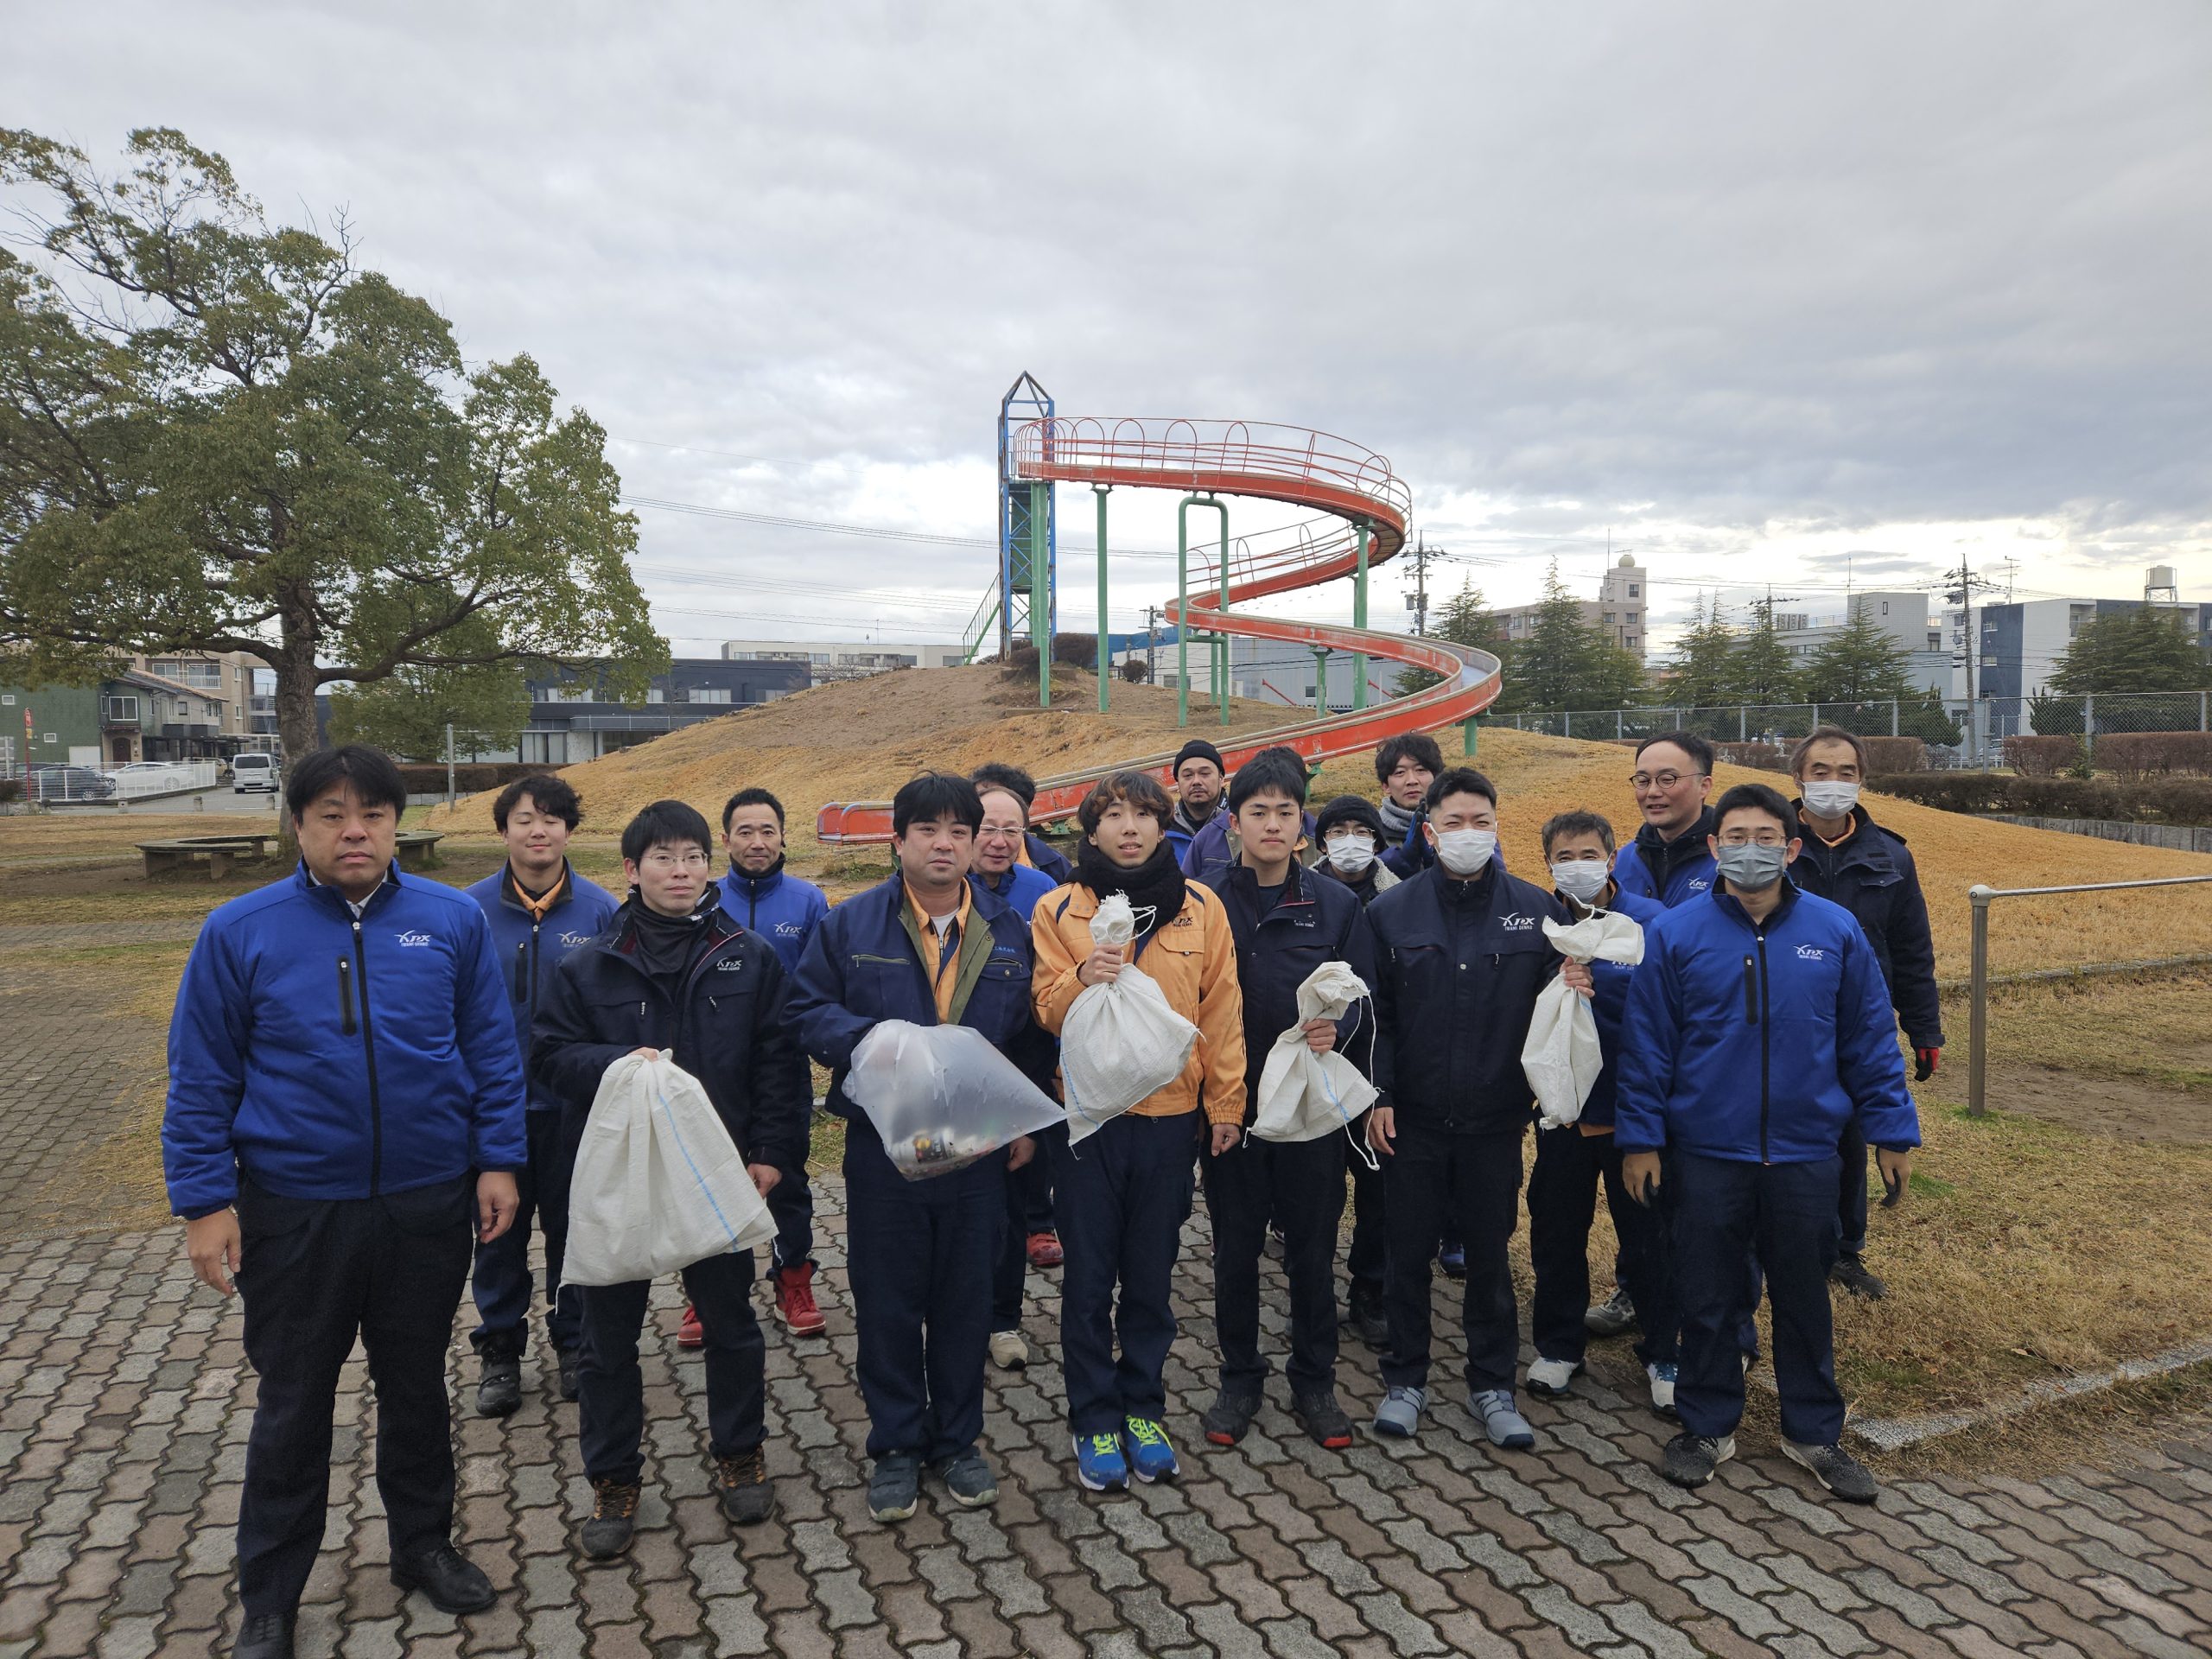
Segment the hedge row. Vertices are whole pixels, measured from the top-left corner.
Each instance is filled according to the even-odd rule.
[[[2035,816],[2212,826],[2212,779],[2177,778],[2130,782],[2111,778],[2031,777],[2005,772],[1925,772],[1874,777],[1868,783],[1872,790],[1945,810],[1971,813],[2001,812]],[[2099,739],[2099,753],[2110,739]]]
[[[2145,732],[2101,735],[2094,741],[2094,765],[2126,780],[2177,774],[2201,776],[2212,775],[2212,732]]]
[[[519,778],[539,775],[557,770],[540,763],[458,763],[452,771],[455,792],[467,795],[499,788]],[[410,794],[442,793],[447,787],[447,769],[442,764],[403,763],[397,768]]]

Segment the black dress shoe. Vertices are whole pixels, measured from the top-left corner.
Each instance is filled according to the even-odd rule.
[[[484,1358],[475,1408],[479,1416],[503,1418],[514,1413],[521,1404],[520,1358],[511,1355],[491,1355]]]
[[[439,1543],[404,1560],[395,1560],[391,1567],[391,1581],[403,1590],[420,1590],[440,1610],[456,1614],[481,1611],[492,1605],[496,1597],[486,1576],[448,1543]]]
[[[574,1348],[557,1350],[558,1394],[563,1401],[576,1401],[580,1390],[580,1350]]]
[[[238,1638],[232,1650],[233,1659],[293,1659],[295,1612],[249,1615],[245,1620]]]

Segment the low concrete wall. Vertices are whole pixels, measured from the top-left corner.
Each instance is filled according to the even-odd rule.
[[[1979,815],[2005,823],[2140,845],[2212,855],[2212,827],[2135,823],[2132,822],[2046,817],[2007,814]]]

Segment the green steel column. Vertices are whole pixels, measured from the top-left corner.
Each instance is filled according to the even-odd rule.
[[[1051,708],[1052,645],[1051,626],[1051,585],[1046,542],[1047,493],[1050,486],[1041,481],[1032,482],[1030,493],[1030,617],[1032,635],[1039,656],[1039,708]]]
[[[1230,609],[1230,553],[1227,505],[1216,501],[1220,510],[1220,537],[1217,569],[1219,580],[1218,613],[1225,618]],[[1220,724],[1226,727],[1230,721],[1230,704],[1232,667],[1232,645],[1230,635],[1221,634],[1221,667],[1217,698]]]
[[[1097,596],[1098,600],[1097,644],[1098,708],[1101,714],[1109,711],[1109,632],[1108,578],[1108,497],[1111,486],[1093,485],[1096,505]]]
[[[1329,713],[1327,690],[1327,665],[1330,651],[1326,646],[1316,646],[1312,648],[1316,665],[1315,708],[1317,716],[1325,716]]]
[[[1187,508],[1192,498],[1186,498],[1178,506],[1178,605],[1177,613],[1178,690],[1178,725],[1184,728],[1188,725],[1188,632]]]
[[[1368,622],[1369,526],[1363,521],[1355,525],[1358,539],[1358,560],[1356,575],[1353,626],[1364,629]],[[1355,678],[1353,709],[1363,711],[1368,705],[1369,666],[1367,656],[1363,652],[1355,655],[1353,665]]]
[[[1465,759],[1473,760],[1477,753],[1479,715],[1469,717],[1465,722],[1463,733],[1463,753]]]

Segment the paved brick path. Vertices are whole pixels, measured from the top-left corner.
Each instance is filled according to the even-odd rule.
[[[1652,1474],[1662,1426],[1594,1383],[1563,1407],[1533,1404],[1539,1452],[1497,1455],[1467,1440],[1462,1412],[1447,1404],[1418,1442],[1319,1452],[1272,1406],[1237,1451],[1201,1450],[1192,1419],[1207,1392],[1204,1220],[1187,1235],[1170,1427],[1185,1448],[1183,1481],[1107,1499],[1080,1493],[1070,1478],[1055,1367],[994,1378],[986,1440],[1003,1483],[995,1512],[950,1513],[934,1499],[896,1530],[868,1521],[836,1182],[820,1184],[829,1341],[769,1338],[771,1459],[781,1512],[734,1540],[707,1490],[701,1361],[672,1347],[678,1296],[661,1286],[647,1357],[648,1488],[638,1545],[626,1562],[587,1566],[570,1550],[570,1522],[584,1498],[570,1414],[534,1354],[524,1410],[505,1423],[461,1420],[461,1540],[502,1591],[495,1611],[457,1623],[388,1584],[360,1360],[346,1375],[328,1537],[302,1616],[304,1654],[782,1655],[2177,1655],[2212,1651],[2212,1421],[2194,1419],[2117,1472],[2077,1471],[2037,1481],[1900,1482],[1870,1511],[1814,1502],[1798,1472],[1756,1444],[1702,1495],[1681,1494]],[[253,1381],[243,1364],[235,1311],[194,1287],[168,1233],[0,1244],[0,1655],[206,1655],[232,1630],[232,1537]],[[1370,1411],[1377,1391],[1371,1358],[1352,1344],[1344,1369],[1347,1408]],[[1027,1323],[1033,1345],[1051,1349],[1057,1284],[1046,1275]],[[473,1392],[474,1370],[456,1322],[454,1387]],[[1281,1343],[1281,1283],[1270,1268],[1268,1325]]]

